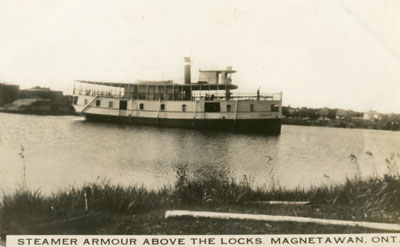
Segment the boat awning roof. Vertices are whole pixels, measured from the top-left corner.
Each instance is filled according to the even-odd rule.
[[[166,81],[162,82],[158,81],[150,82],[128,83],[110,82],[88,81],[80,80],[76,80],[76,82],[80,83],[84,83],[88,84],[105,86],[120,87],[121,87],[125,88],[133,85],[146,86],[163,86],[161,85],[172,87],[172,86],[177,87],[191,87],[193,91],[194,90],[217,90],[234,89],[239,88],[235,85],[231,84],[212,84],[202,83],[180,84],[176,84],[171,82],[173,81]]]
[[[199,70],[199,72],[226,72],[231,73],[235,73],[238,71],[232,70]]]

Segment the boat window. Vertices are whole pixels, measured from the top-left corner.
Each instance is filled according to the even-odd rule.
[[[163,85],[159,86],[161,85],[157,86],[157,100],[164,100],[165,86]]]
[[[163,111],[165,110],[165,104],[161,104],[160,106],[160,110]]]
[[[250,104],[250,112],[254,112],[254,104]]]
[[[166,86],[166,99],[169,100],[173,100],[173,86]]]
[[[113,107],[113,101],[109,101],[108,107],[111,108]]]
[[[100,100],[96,100],[96,106],[100,106],[101,101]]]
[[[227,104],[229,105],[226,105],[226,110],[227,112],[231,112],[231,105]]]
[[[147,91],[147,89],[146,85],[138,85],[138,95],[139,97],[137,98],[142,99],[146,99]]]
[[[148,94],[144,93],[139,93],[139,99],[146,99],[146,95]]]
[[[148,88],[148,98],[146,99],[151,100],[155,100],[156,98],[156,86],[152,85],[149,85]]]
[[[174,94],[173,96],[174,100],[182,100],[181,93],[181,87],[177,86],[175,87],[174,88]]]
[[[144,104],[142,102],[140,105],[140,110],[143,110],[144,108]]]
[[[218,102],[205,102],[205,112],[220,112],[220,103]]]
[[[271,105],[271,111],[274,112],[279,112],[279,105]]]
[[[132,91],[131,95],[132,93],[132,98],[135,99],[139,98],[138,97],[138,85],[132,85]]]
[[[186,110],[186,105],[184,103],[182,106],[182,112],[185,112]]]
[[[125,100],[120,100],[120,102],[119,109],[122,110],[127,110],[127,101]]]

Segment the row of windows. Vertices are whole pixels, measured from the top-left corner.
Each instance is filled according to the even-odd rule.
[[[220,105],[221,104],[212,102],[214,103],[208,102],[210,103],[205,103],[205,112],[220,112]],[[277,105],[272,105],[271,107],[271,111],[274,112],[279,112],[279,106]],[[108,107],[111,108],[115,105],[113,101],[109,101],[108,103]],[[226,106],[226,112],[231,112],[231,105],[229,104],[227,105]],[[250,104],[250,112],[254,112],[254,104]],[[160,106],[160,110],[163,111],[165,110],[165,104],[161,104]],[[144,110],[144,105],[142,102],[139,106],[139,110]],[[186,112],[186,106],[184,103],[182,106],[182,112]],[[100,100],[96,100],[96,106],[99,107],[101,102]],[[84,105],[88,105],[88,99],[84,99]],[[126,111],[126,101],[124,101],[124,107],[123,107]],[[121,109],[121,104],[120,107]]]
[[[218,103],[218,107],[214,107],[214,108],[210,110],[211,109],[205,109],[206,112],[220,112],[219,104]],[[231,112],[231,105],[227,104],[229,105],[226,105],[226,112]],[[160,107],[160,109],[161,111],[165,111],[165,104],[161,104]],[[141,110],[144,110],[144,105],[142,102],[139,106],[140,111]],[[185,112],[186,110],[186,106],[184,103],[182,106],[182,112]],[[250,107],[250,111],[253,111],[253,104],[251,104]]]
[[[108,107],[111,108],[114,106],[114,102],[113,101],[109,101],[108,103]],[[96,105],[98,108],[101,104],[101,100],[96,100]],[[84,105],[87,105],[89,101],[87,100],[89,99],[84,99]]]
[[[160,110],[163,111],[165,110],[165,104],[161,104],[160,106]],[[142,102],[139,106],[140,111],[141,110],[144,110],[144,105]],[[182,106],[182,112],[185,112],[186,110],[186,106],[184,103]]]

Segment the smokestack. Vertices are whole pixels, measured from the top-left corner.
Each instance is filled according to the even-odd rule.
[[[184,57],[184,83],[187,84],[191,84],[191,70],[190,61],[190,57]]]

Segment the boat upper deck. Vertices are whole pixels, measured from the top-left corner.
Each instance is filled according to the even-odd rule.
[[[110,82],[88,81],[78,80],[74,82],[84,84],[101,86],[121,88],[134,88],[139,87],[144,88],[148,87],[152,88],[156,87],[160,88],[164,87],[165,88],[169,87],[170,88],[178,88],[180,87],[185,88],[189,88],[194,91],[199,90],[223,90],[228,89],[233,90],[239,88],[233,84],[211,84],[199,82],[200,83],[182,84],[177,84],[172,81],[140,81],[136,83],[128,83]]]
[[[142,81],[135,83],[127,83],[107,82],[91,81],[77,80],[74,84],[74,90],[73,94],[77,96],[82,95],[112,98],[150,100],[167,100],[171,101],[194,100],[227,100],[231,99],[238,100],[281,100],[281,93],[273,93],[267,94],[258,92],[254,94],[243,94],[229,91],[238,88],[235,84],[214,84],[204,83],[176,84],[171,81]]]

